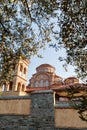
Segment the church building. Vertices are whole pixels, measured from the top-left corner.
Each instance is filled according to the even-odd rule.
[[[67,130],[86,130],[87,128],[87,123],[81,120],[79,117],[78,111],[74,109],[71,105],[71,101],[78,101],[83,95],[87,94],[87,85],[79,83],[79,80],[75,77],[69,77],[65,79],[64,79],[58,75],[56,75],[56,68],[49,64],[42,64],[36,68],[36,73],[32,75],[31,79],[29,81],[28,85],[26,85],[27,80],[28,70],[29,61],[20,57],[20,59],[14,69],[14,76],[13,81],[10,82],[3,85],[3,89],[2,94],[0,98],[0,126],[1,130],[11,130],[11,129],[16,130]]]

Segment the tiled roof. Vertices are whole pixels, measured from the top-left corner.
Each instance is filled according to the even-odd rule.
[[[31,88],[27,86],[26,88],[26,92],[28,92],[28,93],[33,91],[42,90],[48,90],[61,91],[65,91],[66,89],[70,89],[70,86],[72,85],[59,85],[56,83],[54,84],[50,85],[52,86],[44,87],[35,87]],[[75,84],[72,84],[73,87],[77,87],[78,89],[78,86],[80,90],[87,90],[87,85],[83,84],[77,84],[79,83]]]

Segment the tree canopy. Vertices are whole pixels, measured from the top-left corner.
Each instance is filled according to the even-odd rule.
[[[0,82],[10,78],[11,74],[12,67],[13,69],[13,64],[20,55],[24,55],[28,58],[31,58],[32,55],[38,54],[38,50],[43,47],[43,46],[49,42],[51,47],[52,46],[57,49],[58,48],[63,47],[66,49],[67,55],[66,60],[62,57],[59,59],[64,60],[68,63],[75,65],[77,67],[76,69],[78,76],[82,77],[82,78],[86,77],[87,69],[87,53],[86,34],[87,36],[86,29],[86,22],[87,4],[86,0],[81,1],[77,0],[42,0],[11,0],[0,0]]]
[[[85,84],[75,84],[77,85],[73,84],[75,85],[71,85],[67,88],[66,89],[65,91],[68,92],[68,96],[70,99],[70,106],[75,109],[79,111],[78,112],[79,116],[82,120],[87,122],[87,85]],[[80,96],[75,96],[75,95],[79,95]]]
[[[30,59],[32,55],[38,55],[38,53],[39,49],[44,47],[48,42],[51,46],[57,50],[62,47],[66,49],[67,58],[62,56],[58,58],[62,61],[65,61],[66,64],[71,64],[76,67],[75,71],[77,72],[78,77],[80,77],[86,81],[87,75],[87,34],[86,30],[87,26],[87,17],[86,19],[87,11],[87,0],[35,0],[0,0],[0,84],[5,82],[11,80],[12,74],[13,69],[17,59],[21,56],[25,56],[25,57]],[[87,106],[87,96],[85,97],[83,96],[82,100],[81,98],[81,103],[78,109],[81,117],[82,119],[87,121],[87,115],[86,113],[86,118],[82,117],[85,115],[82,115],[85,110],[86,112]],[[73,92],[72,90],[71,93]]]
[[[87,1],[85,0],[82,1],[78,0],[73,0],[67,1],[68,0],[64,1],[63,2],[62,4],[64,5],[62,9],[64,15],[62,20],[63,22],[61,30],[62,44],[63,42],[65,49],[66,47],[67,57],[66,59],[67,63],[70,63],[76,66],[76,71],[79,77],[83,78],[81,79],[87,78],[87,37],[86,39],[87,35],[87,30],[86,32],[87,24],[86,25],[87,21],[86,15],[87,13]]]

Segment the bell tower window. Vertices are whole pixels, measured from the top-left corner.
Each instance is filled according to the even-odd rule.
[[[17,91],[20,91],[21,89],[21,83],[19,82],[17,87]]]
[[[6,83],[4,83],[2,87],[2,91],[5,91],[6,89]]]
[[[22,76],[23,67],[24,66],[20,65],[20,76]]]
[[[26,77],[26,68],[24,68],[24,77]]]
[[[9,91],[12,91],[13,83],[11,80],[9,86]]]
[[[25,89],[25,85],[23,83],[22,87],[22,91],[26,90]]]

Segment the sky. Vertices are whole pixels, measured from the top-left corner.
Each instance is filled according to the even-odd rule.
[[[49,64],[55,67],[56,71],[55,71],[58,76],[60,76],[65,79],[65,78],[72,77],[72,76],[76,77],[76,75],[74,71],[74,67],[70,65],[68,65],[67,70],[67,71],[64,69],[63,64],[65,62],[60,62],[58,59],[59,56],[65,56],[66,54],[64,49],[60,49],[60,50],[56,52],[54,48],[50,47],[47,46],[45,50],[40,50],[39,53],[40,54],[44,57],[43,58],[39,58],[36,56],[32,57],[30,61],[28,75],[28,82],[29,84],[29,79],[30,79],[32,75],[36,73],[36,67],[37,67],[42,64]]]
[[[76,76],[76,75],[74,71],[74,67],[69,65],[68,66],[67,71],[64,69],[63,64],[65,62],[60,62],[58,59],[59,56],[66,56],[65,50],[63,49],[60,50],[56,52],[54,48],[50,47],[47,47],[50,45],[47,45],[45,50],[40,50],[39,52],[43,57],[44,58],[39,58],[36,56],[32,57],[30,61],[28,74],[28,78],[27,81],[29,81],[29,79],[30,79],[32,75],[36,73],[36,67],[37,67],[42,64],[49,64],[55,67],[56,71],[56,73],[59,77],[60,76],[65,79],[65,78],[73,76],[77,77]],[[60,28],[58,24],[58,19],[56,18],[50,18],[49,22],[54,24],[55,25],[53,29],[54,32],[58,31],[59,33],[60,29]],[[33,26],[36,32],[37,35],[38,33],[38,29],[36,25],[34,24]],[[54,12],[59,14],[58,15],[58,17],[61,13],[59,9],[58,12]],[[52,36],[51,37],[53,42],[56,42]]]

